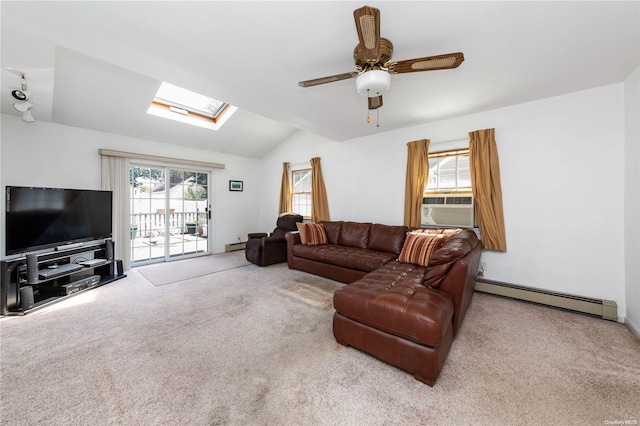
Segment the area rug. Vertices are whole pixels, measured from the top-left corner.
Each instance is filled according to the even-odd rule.
[[[136,268],[147,280],[156,286],[161,286],[191,279],[219,272],[246,266],[251,265],[246,259],[244,255],[244,251],[235,251],[228,253],[203,256],[195,258],[144,266]]]

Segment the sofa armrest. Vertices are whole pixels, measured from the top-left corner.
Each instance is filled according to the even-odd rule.
[[[286,244],[285,239],[285,237],[265,237],[263,238],[262,239],[262,244],[264,248],[266,248],[270,246],[280,245],[284,246]]]
[[[266,233],[249,233],[248,235],[248,239],[258,239],[266,237],[268,237],[268,234]]]
[[[440,284],[440,290],[449,293],[453,300],[455,308],[453,322],[453,327],[454,336],[456,335],[465,316],[473,295],[482,249],[482,244],[477,244],[473,249],[462,258],[455,261]]]
[[[293,262],[293,247],[298,244],[301,244],[301,239],[298,231],[294,231],[285,233],[285,239],[287,243],[287,262],[290,269],[292,268]]]
[[[263,265],[269,265],[277,263],[284,262],[287,258],[287,249],[286,242],[284,236],[280,237],[267,237],[260,239],[260,243],[262,246],[262,255]]]

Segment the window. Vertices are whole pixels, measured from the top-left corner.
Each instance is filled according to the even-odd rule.
[[[217,130],[222,126],[237,109],[237,108],[221,101],[163,82],[157,92],[147,113],[201,127]]]
[[[311,181],[312,173],[311,167],[307,169],[292,170],[292,181],[293,185],[292,196],[292,210],[306,218],[311,218],[311,205],[312,183]]]
[[[421,224],[425,226],[432,226],[475,227],[474,205],[472,191],[469,158],[469,149],[461,149],[458,150],[429,153],[429,178],[424,193]]]
[[[432,153],[429,154],[429,177],[425,193],[472,193],[469,159],[469,149],[460,149],[462,150],[447,151]]]

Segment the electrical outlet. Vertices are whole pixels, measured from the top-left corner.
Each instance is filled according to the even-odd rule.
[[[482,262],[482,260],[479,265],[478,274],[478,276],[483,277],[487,270],[487,266],[486,262]]]

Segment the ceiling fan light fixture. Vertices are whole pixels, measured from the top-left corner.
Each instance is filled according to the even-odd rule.
[[[387,71],[379,70],[369,70],[359,75],[356,79],[356,87],[357,91],[361,96],[368,97],[376,97],[381,95],[385,92],[389,90],[391,77]]]

